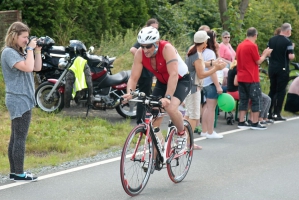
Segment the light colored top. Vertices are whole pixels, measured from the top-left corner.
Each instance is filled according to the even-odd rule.
[[[34,83],[33,72],[25,72],[18,69],[14,67],[16,63],[23,61],[27,58],[20,54],[15,50],[11,48],[7,47],[2,51],[1,59],[1,63],[5,84],[5,93],[6,91],[5,99],[5,103],[8,110],[10,114],[10,119],[12,120],[23,115],[27,111],[32,109],[35,105],[35,95],[34,97],[35,90]]]
[[[216,60],[216,55],[214,51],[210,49],[209,50],[208,48],[204,50],[202,54],[203,56],[204,61]],[[204,79],[203,87],[209,86],[209,85],[213,84],[213,82],[210,76],[209,76],[205,78]],[[223,74],[222,70],[218,70],[216,73],[219,81],[221,84],[223,79]],[[210,69],[206,68],[205,67],[205,71],[207,71]]]

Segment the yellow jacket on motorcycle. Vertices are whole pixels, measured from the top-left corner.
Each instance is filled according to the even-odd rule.
[[[75,75],[75,82],[73,87],[73,91],[72,94],[73,98],[75,97],[76,93],[77,92],[87,88],[86,80],[84,72],[84,68],[87,61],[83,58],[79,56],[75,59],[75,60],[73,64],[70,68],[74,73]]]

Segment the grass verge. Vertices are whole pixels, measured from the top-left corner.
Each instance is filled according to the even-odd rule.
[[[121,148],[128,134],[132,128],[130,124],[130,120],[120,123],[111,123],[105,120],[98,118],[90,118],[68,117],[58,114],[48,114],[34,107],[31,124],[26,143],[25,169],[37,168],[47,166],[55,166],[61,163],[87,157],[92,157],[105,150],[115,148]],[[7,151],[10,135],[10,120],[8,112],[1,113],[1,121],[0,134],[1,138],[0,143],[0,173],[4,174],[9,172],[9,165]]]

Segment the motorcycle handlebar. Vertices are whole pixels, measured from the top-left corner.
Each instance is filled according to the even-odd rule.
[[[293,62],[290,63],[295,67],[295,70],[299,70],[299,63]]]

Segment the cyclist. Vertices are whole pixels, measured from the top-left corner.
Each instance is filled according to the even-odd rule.
[[[146,68],[143,68],[141,75],[138,81],[139,90],[140,92],[144,92],[146,95],[150,95],[152,86],[153,74],[149,72]],[[136,118],[137,124],[142,123],[145,117],[145,109],[142,103],[137,103],[137,109]],[[156,19],[152,18],[153,19],[149,19],[146,24],[147,27],[151,26],[157,29],[158,29],[159,25],[159,23]],[[130,51],[133,55],[134,56],[137,50],[140,46],[140,45],[137,40],[137,42],[134,45],[130,50]]]
[[[176,127],[178,131],[177,148],[178,154],[186,148],[187,135],[185,133],[182,115],[178,108],[190,91],[191,85],[191,80],[187,66],[178,53],[174,46],[171,45],[168,41],[160,40],[160,36],[157,28],[151,27],[143,27],[138,34],[137,40],[141,46],[136,52],[134,58],[131,75],[127,85],[127,94],[123,95],[124,101],[125,102],[133,97],[130,92],[136,90],[136,85],[141,74],[143,67],[144,67],[154,74],[158,78],[152,94],[154,96],[159,96],[164,97],[160,100],[162,105],[168,114],[173,123]],[[156,119],[152,126],[159,127],[163,119],[162,117]]]

